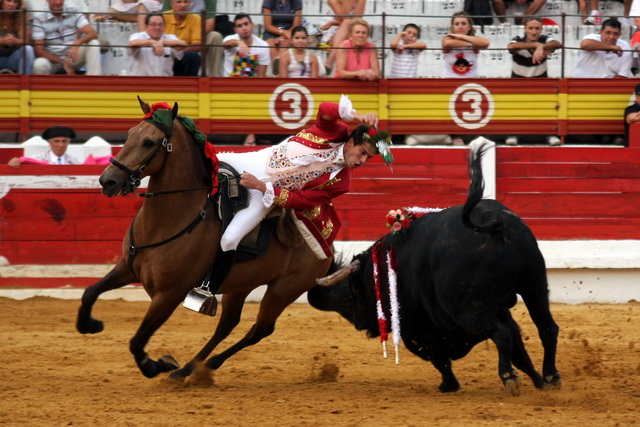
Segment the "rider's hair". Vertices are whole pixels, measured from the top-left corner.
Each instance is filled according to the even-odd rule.
[[[363,143],[364,139],[364,135],[369,131],[370,127],[370,126],[361,123],[354,129],[349,137],[351,139],[352,137],[354,141],[354,145],[358,145]]]

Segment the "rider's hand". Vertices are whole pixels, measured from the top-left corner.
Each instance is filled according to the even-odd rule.
[[[264,193],[266,190],[266,184],[255,177],[255,176],[248,172],[244,171],[240,176],[240,185],[241,185],[249,189],[256,189]]]
[[[379,119],[377,115],[378,114],[372,113],[362,114],[358,113],[354,113],[353,115],[354,119],[369,126],[376,127],[378,126]]]

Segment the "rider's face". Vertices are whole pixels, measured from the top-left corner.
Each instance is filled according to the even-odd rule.
[[[375,152],[367,141],[361,144],[355,145],[352,137],[344,146],[344,157],[346,166],[350,168],[356,168],[361,166],[374,156]]]

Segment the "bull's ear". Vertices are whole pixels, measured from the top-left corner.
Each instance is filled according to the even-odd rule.
[[[351,273],[358,271],[360,267],[360,260],[354,260],[353,262],[330,275],[324,277],[316,279],[316,283],[321,286],[331,286],[347,279]]]
[[[137,98],[140,104],[141,108],[145,115],[149,113],[151,110],[150,106],[145,102],[138,96],[137,97]]]
[[[178,104],[176,101],[172,110],[172,118],[174,121],[178,114]]]

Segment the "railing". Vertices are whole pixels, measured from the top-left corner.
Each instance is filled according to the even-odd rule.
[[[440,77],[442,73],[442,57],[440,43],[442,36],[449,32],[449,20],[451,15],[443,15],[429,14],[431,8],[423,6],[432,3],[425,0],[417,1],[370,1],[364,16],[374,27],[370,38],[377,44],[383,77],[387,75],[386,70],[390,68],[391,57],[388,42],[398,33],[400,22],[418,22],[423,31],[421,39],[427,42],[428,47],[421,55],[420,60],[419,77]],[[562,42],[563,47],[548,57],[549,77],[562,78],[571,77],[579,49],[580,40],[584,35],[598,31],[598,27],[575,25],[574,23],[581,20],[580,15],[562,12],[561,4],[574,2],[550,1],[544,16],[557,22],[561,25],[546,25],[543,32]],[[511,56],[507,50],[508,41],[514,36],[523,34],[523,27],[518,25],[506,27],[498,25],[480,29],[493,45],[480,53],[480,77],[509,77]],[[105,67],[111,75],[125,74],[128,67],[127,55],[128,43],[128,35],[137,31],[136,23],[114,22],[91,22],[102,35],[104,29],[115,40],[109,40],[108,52],[105,56]],[[231,19],[241,6],[249,7],[248,2],[240,1],[238,6],[230,10],[224,10],[228,5],[218,1],[218,14],[229,14]],[[317,24],[325,14],[305,12],[304,16],[313,24]],[[249,13],[256,25],[255,33],[259,35],[262,31],[260,22],[263,15],[256,13]],[[633,26],[624,26],[621,38],[629,41],[633,33]],[[462,2],[447,2],[446,11],[454,11],[462,8]],[[514,11],[521,10],[515,6],[508,8],[506,17],[511,20],[522,16],[511,13],[510,9]],[[416,14],[389,13],[385,10],[402,11],[410,10],[410,6],[416,8]],[[121,68],[110,68],[108,62],[121,62]],[[93,6],[89,14],[103,14],[106,10],[94,10]],[[117,32],[108,28],[114,23],[121,29]],[[206,66],[202,66],[202,76],[206,76]],[[42,10],[30,10],[29,13],[42,12]],[[604,13],[615,14],[611,9]],[[204,21],[205,11],[200,14]],[[202,58],[206,62],[206,54]],[[116,36],[119,31],[121,37]],[[201,40],[205,40],[204,33]],[[203,54],[206,49],[203,45]]]

